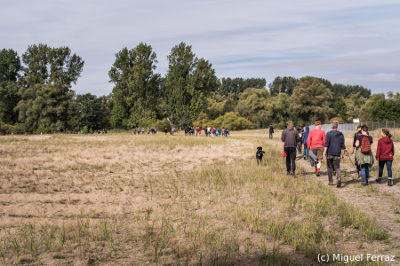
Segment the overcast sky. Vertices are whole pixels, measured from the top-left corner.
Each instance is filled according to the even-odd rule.
[[[172,47],[182,41],[190,44],[198,57],[203,57],[211,62],[219,77],[265,77],[269,84],[277,75],[299,77],[310,75],[326,78],[333,82],[362,85],[371,89],[373,93],[392,91],[400,91],[400,0],[311,0],[307,1],[227,0],[139,0],[89,0],[0,0],[0,48],[12,48],[21,55],[30,44],[44,43],[54,47],[68,46],[86,62],[81,77],[73,88],[77,93],[110,94],[113,85],[109,83],[108,72],[115,58],[115,54],[124,47],[133,48],[140,42],[151,44],[159,60],[157,71],[165,75],[168,66],[167,57]]]

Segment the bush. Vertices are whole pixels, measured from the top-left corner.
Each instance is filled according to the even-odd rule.
[[[26,132],[24,124],[17,123],[17,125],[16,123],[13,127],[13,130],[15,134],[24,134]]]
[[[340,124],[345,123],[344,119],[340,117],[334,117],[329,120],[329,122],[333,123],[331,122],[336,121]]]
[[[11,133],[13,130],[13,126],[8,124],[2,123],[0,121],[0,134],[2,135],[11,134]]]
[[[193,122],[193,126],[196,127],[205,128],[209,126],[211,122],[208,117],[205,113],[200,113],[197,119]]]
[[[225,113],[225,115],[219,117],[211,122],[212,127],[213,126],[223,128],[221,127],[227,128],[233,130],[249,129],[254,128],[254,126],[250,121],[245,118],[241,117],[237,112],[227,112],[229,113]]]
[[[169,131],[171,130],[171,126],[167,119],[165,118],[166,119],[158,120],[155,122],[154,122],[153,126],[159,130],[157,131],[161,131],[164,132],[165,130]]]

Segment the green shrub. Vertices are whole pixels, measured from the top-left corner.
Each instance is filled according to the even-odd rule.
[[[0,134],[2,135],[11,134],[11,133],[13,130],[13,126],[8,124],[2,123],[0,121]]]
[[[171,126],[167,119],[161,119],[163,120],[158,120],[153,123],[153,126],[159,130],[157,131],[165,131],[165,130],[169,131],[171,130]]]
[[[211,122],[211,125],[217,127],[224,127],[233,130],[249,129],[254,128],[254,125],[250,121],[245,118],[241,117],[237,112],[227,112],[229,113],[225,113],[225,115],[219,117]]]
[[[193,122],[193,126],[196,127],[205,128],[211,125],[211,122],[208,117],[205,113],[200,113],[197,119]]]

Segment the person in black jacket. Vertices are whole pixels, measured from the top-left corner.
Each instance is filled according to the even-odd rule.
[[[323,155],[327,162],[328,173],[329,185],[333,185],[333,180],[332,176],[335,171],[337,178],[337,187],[341,187],[341,177],[340,164],[340,160],[344,158],[344,153],[346,149],[344,136],[342,132],[338,131],[338,121],[333,121],[332,124],[332,130],[327,133],[324,147],[324,151]]]
[[[301,140],[297,131],[293,126],[293,122],[288,120],[286,130],[283,130],[281,138],[282,142],[282,153],[287,155],[286,156],[286,161],[287,175],[295,175],[296,165],[295,161],[296,157],[296,148],[298,144]]]
[[[272,139],[273,138],[274,128],[272,124],[270,124],[269,129],[269,139]]]

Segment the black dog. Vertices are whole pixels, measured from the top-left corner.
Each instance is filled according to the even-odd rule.
[[[262,159],[265,152],[261,149],[263,148],[259,146],[260,147],[257,147],[256,157],[257,161],[257,165],[261,164],[262,163]]]

